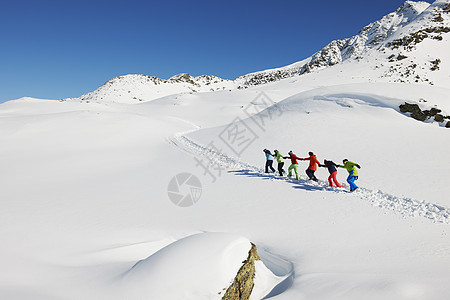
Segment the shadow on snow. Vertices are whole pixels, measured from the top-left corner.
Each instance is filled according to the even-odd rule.
[[[283,181],[292,184],[293,189],[300,189],[308,191],[336,191],[336,189],[328,187],[329,186],[324,186],[320,183],[316,183],[306,179],[302,179],[304,178],[300,177],[299,181],[294,178],[290,178],[286,176],[278,176],[273,173],[263,173],[251,170],[235,170],[227,172],[240,176],[244,176],[256,178],[260,178],[264,180],[272,180]]]

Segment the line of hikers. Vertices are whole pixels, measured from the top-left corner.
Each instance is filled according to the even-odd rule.
[[[358,188],[354,181],[358,179],[358,172],[356,168],[360,168],[359,164],[352,162],[347,159],[343,159],[343,165],[339,165],[330,160],[324,160],[324,164],[320,164],[313,152],[309,152],[309,157],[305,158],[301,158],[297,156],[291,151],[289,151],[288,156],[283,156],[278,150],[274,150],[274,155],[269,150],[265,149],[263,151],[266,156],[265,172],[269,174],[269,169],[274,173],[273,162],[275,156],[278,164],[277,168],[280,176],[285,175],[284,166],[284,159],[291,159],[291,164],[288,169],[288,177],[292,177],[292,170],[294,170],[297,180],[299,179],[298,168],[298,160],[304,161],[305,160],[309,160],[309,166],[306,170],[306,174],[308,175],[309,179],[317,182],[318,180],[315,175],[315,171],[317,170],[317,166],[327,168],[330,174],[328,178],[329,185],[333,188],[333,182],[336,187],[342,187],[339,183],[336,177],[337,173],[337,167],[344,168],[348,171],[349,175],[347,181],[349,184],[352,192]]]

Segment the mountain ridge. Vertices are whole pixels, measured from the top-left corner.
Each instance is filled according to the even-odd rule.
[[[450,39],[446,35],[450,30],[450,2],[446,0],[438,0],[431,4],[423,1],[407,1],[395,11],[364,27],[353,37],[334,40],[308,58],[283,67],[250,73],[230,80],[211,75],[192,76],[187,73],[177,74],[168,79],[161,79],[154,76],[132,74],[115,77],[94,91],[78,97],[64,100],[79,100],[83,102],[110,102],[133,103],[152,100],[174,94],[184,93],[210,92],[224,90],[241,89],[299,76],[322,70],[343,63],[355,63],[360,64],[373,71],[370,78],[365,78],[366,81],[400,82],[435,84],[445,84],[446,74],[450,74],[450,64],[443,57],[446,53],[438,50],[445,48],[444,43],[449,43]],[[418,44],[425,40],[427,45],[418,49]],[[435,76],[440,72],[445,76]]]

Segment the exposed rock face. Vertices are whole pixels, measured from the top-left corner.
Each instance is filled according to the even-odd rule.
[[[342,62],[342,51],[345,41],[335,40],[315,54],[313,56],[310,62],[304,65],[300,73],[301,74],[308,73],[315,69],[328,66],[332,66],[341,62]]]
[[[450,119],[450,116],[445,116],[441,114],[441,110],[436,108],[432,108],[429,110],[421,110],[418,104],[412,104],[405,102],[406,103],[400,105],[399,107],[401,112],[404,113],[410,113],[412,118],[413,118],[420,121],[425,121],[430,119],[434,116],[433,120],[437,122],[442,123],[446,120],[444,119]],[[450,121],[448,121],[445,126],[446,128],[450,128]]]
[[[413,20],[430,5],[425,2],[416,2],[406,1],[397,11],[389,14],[381,19],[370,24],[365,27],[356,35],[350,38],[341,40],[336,40],[325,47],[313,56],[309,70],[324,66],[330,66],[351,58],[356,58],[362,55],[366,50],[380,45],[390,36],[402,26],[404,26]],[[323,63],[319,63],[320,59],[323,62],[328,56],[328,63]]]
[[[309,58],[301,62],[286,67],[258,72],[246,75],[236,79],[241,80],[243,85],[247,86],[263,84],[282,79],[304,74],[309,73],[315,70],[335,65],[350,59],[358,59],[364,56],[367,51],[373,49],[377,49],[381,51],[388,39],[395,33],[412,22],[428,8],[430,4],[422,1],[416,2],[410,1],[406,1],[399,9],[370,24],[365,27],[356,35],[350,38],[334,40]],[[426,38],[423,33],[432,32],[432,38],[439,39],[440,34],[448,32],[446,28],[440,25],[435,28],[431,27],[427,29],[419,30],[420,32],[412,37],[408,36],[403,37],[397,41],[391,42],[388,47],[398,47],[406,43],[412,43],[408,40],[413,39],[413,40]],[[445,8],[440,9],[445,11]]]
[[[440,114],[436,114],[434,118],[435,121],[438,122],[443,122],[444,120],[444,116]]]
[[[224,300],[234,300],[249,299],[254,286],[255,266],[255,261],[260,259],[256,247],[252,242],[252,246],[249,252],[247,260],[244,261],[242,266],[239,270],[232,284],[227,290],[222,298]]]
[[[417,120],[421,121],[425,121],[426,119],[426,115],[425,115],[417,104],[412,104],[404,102],[406,103],[401,105],[400,106],[400,111],[403,113],[407,113],[407,112],[411,113],[411,117]]]
[[[443,40],[442,34],[450,32],[450,27],[438,26],[440,27],[431,27],[419,30],[415,32],[403,37],[400,39],[396,39],[391,42],[387,43],[387,47],[394,49],[396,49],[400,47],[404,47],[404,49],[409,51],[413,50],[416,45],[420,43],[424,40],[428,38],[438,40]]]
[[[247,75],[239,78],[237,79],[243,79],[242,85],[245,86],[251,86],[264,84],[279,80],[286,78],[289,78],[299,74],[300,70],[301,69],[296,69],[282,70],[278,70],[266,72],[259,72],[251,75]]]

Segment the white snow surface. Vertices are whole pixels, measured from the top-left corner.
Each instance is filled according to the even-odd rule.
[[[134,265],[123,277],[121,284],[125,285],[125,295],[137,298],[143,297],[156,299],[163,295],[168,299],[221,299],[219,292],[228,287],[233,281],[243,261],[247,259],[251,244],[247,239],[232,234],[222,233],[200,233],[182,239],[173,243]]]
[[[248,239],[229,233],[197,233],[172,243],[146,258],[138,262],[117,280],[117,285],[124,298],[146,298],[157,299],[162,297],[169,299],[221,299],[233,281],[243,263],[248,257],[252,245]],[[262,250],[261,255],[262,259],[255,262],[256,273],[254,289],[252,293],[252,299],[261,299],[270,294],[279,294],[285,289],[284,284],[292,279],[292,265],[284,260]]]
[[[362,60],[350,60],[305,74],[243,89],[229,89],[198,93],[167,89],[167,93],[148,101],[132,101],[108,92],[109,101],[91,101],[76,99],[57,101],[25,98],[0,104],[0,267],[0,299],[219,299],[249,252],[251,242],[257,246],[262,261],[256,263],[255,286],[251,298],[292,299],[445,299],[450,293],[450,188],[449,184],[450,158],[450,130],[445,124],[431,121],[420,122],[399,111],[399,104],[406,102],[418,104],[422,109],[439,108],[444,116],[450,116],[448,35],[443,34],[443,40],[426,39],[406,54],[423,64],[415,70],[433,82],[408,80],[398,70],[385,77],[389,64],[403,71],[411,62],[406,59],[387,64],[386,59],[397,50],[388,50],[383,54],[368,51]],[[360,164],[358,190],[352,193],[327,186],[328,171],[322,167],[317,171],[318,183],[307,181],[304,171],[308,162],[300,161],[300,181],[263,173],[264,149],[279,149],[285,156],[290,149],[303,158],[312,150],[320,161],[328,158],[339,164],[345,158]],[[201,181],[201,197],[190,208],[173,205],[168,194],[169,183],[175,175],[188,172]],[[448,2],[436,1],[417,16],[406,26],[422,28],[424,15]],[[137,85],[131,90],[133,95],[157,93]],[[429,61],[438,57],[442,60],[438,71],[431,71]],[[238,139],[231,129],[245,129],[246,137]],[[338,180],[345,183],[346,170],[338,169]],[[144,78],[131,76],[129,82]]]

